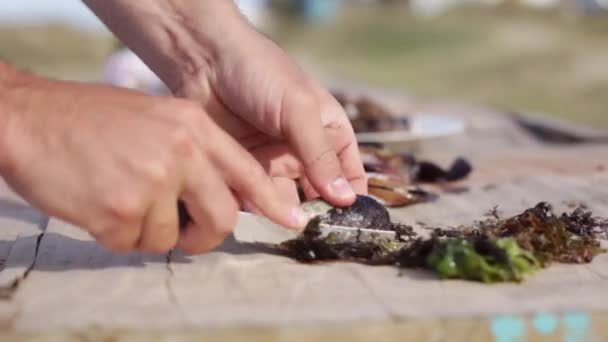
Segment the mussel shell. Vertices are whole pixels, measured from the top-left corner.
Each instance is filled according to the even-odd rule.
[[[371,196],[385,206],[390,207],[401,207],[429,201],[434,200],[435,195],[409,183],[409,180],[399,177],[389,175],[373,173],[368,173],[368,191]]]
[[[323,216],[322,221],[324,223],[342,226],[346,226],[356,228],[379,229],[388,229],[391,225],[390,215],[385,207],[380,203],[374,199],[368,196],[358,195],[356,200],[351,206],[344,208],[334,208],[328,212]]]

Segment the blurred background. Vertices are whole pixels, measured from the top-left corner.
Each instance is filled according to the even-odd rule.
[[[401,91],[410,96],[482,104],[513,110],[544,113],[602,127],[608,127],[608,0],[284,0],[239,0],[242,10],[259,29],[271,37],[308,67],[331,78]],[[120,45],[79,0],[22,0],[0,2],[0,58],[44,75],[57,78],[98,81],[108,77],[108,61]]]

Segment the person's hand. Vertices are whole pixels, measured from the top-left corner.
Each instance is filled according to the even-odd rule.
[[[175,94],[192,99],[197,99],[223,129],[227,131],[264,164],[283,194],[293,201],[297,199],[296,187],[293,179],[299,179],[307,196],[311,198],[322,196],[337,205],[349,205],[354,199],[353,190],[358,193],[367,193],[367,182],[353,129],[342,107],[328,92],[308,77],[273,43],[253,30],[244,30],[241,44],[231,45],[207,68],[173,89]]]
[[[135,52],[142,58],[177,95],[198,100],[216,121],[256,155],[263,155],[273,165],[282,165],[285,159],[278,160],[277,156],[295,157],[300,166],[297,172],[283,172],[280,187],[292,193],[296,190],[288,178],[300,178],[309,197],[319,194],[336,205],[349,205],[355,200],[355,192],[366,193],[366,179],[352,128],[342,108],[328,92],[304,74],[284,52],[268,39],[255,31],[240,14],[232,1],[224,0],[213,1],[103,0],[85,0],[90,8]]]
[[[214,123],[199,106],[189,101],[165,97],[153,97],[115,88],[71,82],[49,81],[24,75],[20,81],[2,91],[2,123],[0,172],[10,186],[32,204],[50,214],[87,229],[89,233],[110,249],[120,251],[135,249],[160,252],[168,250],[176,245],[192,253],[204,252],[218,245],[235,225],[238,209],[237,198],[250,202],[265,215],[284,226],[301,228],[307,219],[300,209],[288,205],[281,199],[263,168],[250,154]],[[193,220],[185,229],[179,231],[177,207],[178,197],[185,202]]]

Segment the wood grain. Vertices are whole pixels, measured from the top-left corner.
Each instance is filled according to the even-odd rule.
[[[603,255],[587,266],[558,265],[540,272],[522,284],[485,285],[460,281],[440,281],[427,272],[410,270],[401,273],[393,267],[374,267],[343,263],[304,265],[274,254],[266,248],[229,238],[217,251],[199,256],[189,256],[175,252],[169,255],[134,253],[120,255],[107,252],[82,230],[53,218],[46,227],[47,218],[20,201],[4,188],[0,193],[0,255],[6,261],[0,273],[0,283],[9,293],[0,304],[0,319],[19,336],[34,336],[39,332],[57,332],[58,337],[89,336],[132,337],[147,340],[151,331],[157,336],[190,337],[237,337],[279,339],[284,337],[306,339],[353,336],[347,330],[372,338],[402,336],[430,336],[437,339],[447,336],[477,337],[480,341],[489,336],[489,328],[470,317],[490,318],[498,314],[532,315],[538,312],[565,312],[573,310],[598,313],[608,312],[608,255]],[[550,200],[558,210],[568,209],[572,204],[584,202],[599,215],[608,216],[608,174],[602,166],[608,158],[608,149],[600,144],[569,146],[547,145],[522,129],[507,116],[481,108],[436,104],[425,109],[442,110],[464,118],[470,124],[466,135],[429,143],[417,147],[421,156],[448,162],[459,154],[471,158],[477,170],[458,193],[443,192],[436,202],[391,210],[393,219],[414,225],[422,233],[429,226],[458,226],[479,219],[496,204],[502,215],[513,215],[540,201]],[[251,216],[241,218],[235,232],[238,239],[265,233],[267,238],[285,238],[262,230]],[[307,328],[320,325],[327,328],[319,330]]]

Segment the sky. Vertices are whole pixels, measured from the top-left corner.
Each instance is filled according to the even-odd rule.
[[[80,0],[0,0],[0,23],[25,22],[38,22],[43,21],[62,22],[75,25],[85,29],[98,30],[102,30],[103,26],[99,21]]]

